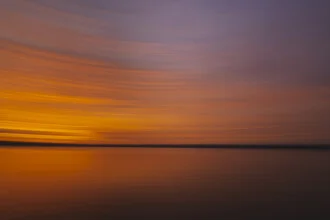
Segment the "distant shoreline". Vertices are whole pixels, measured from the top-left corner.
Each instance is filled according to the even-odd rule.
[[[323,150],[330,150],[330,144],[89,144],[67,143],[56,143],[34,142],[29,142],[7,141],[0,141],[0,147],[8,146],[15,147],[65,147],[122,147],[147,148],[198,148],[233,149],[291,149],[303,149],[318,150],[316,149]]]

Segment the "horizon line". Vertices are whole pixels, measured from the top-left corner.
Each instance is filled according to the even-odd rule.
[[[227,144],[211,143],[205,144],[207,143],[173,144],[107,144],[97,143],[91,144],[93,143],[66,143],[44,142],[39,142],[17,141],[0,141],[0,147],[6,146],[13,146],[22,147],[26,146],[45,147],[105,147],[127,147],[150,148],[227,148],[231,148],[236,149],[234,148],[257,149],[319,149],[330,150],[330,144],[323,143],[313,144]]]

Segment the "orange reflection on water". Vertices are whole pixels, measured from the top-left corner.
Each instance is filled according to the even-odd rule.
[[[81,219],[85,210],[91,217],[95,213],[107,214],[125,213],[127,208],[149,210],[154,202],[156,207],[165,205],[163,212],[167,212],[166,204],[173,208],[177,206],[184,207],[186,203],[190,214],[191,208],[202,208],[197,204],[215,204],[220,207],[228,205],[236,210],[236,205],[244,200],[244,204],[249,204],[251,199],[258,198],[261,205],[268,201],[270,197],[277,198],[278,192],[292,192],[299,196],[314,186],[310,185],[305,187],[296,183],[304,182],[307,175],[317,183],[322,191],[314,191],[317,195],[328,188],[329,156],[326,152],[267,150],[209,149],[145,148],[100,148],[94,147],[84,148],[80,147],[74,148],[47,147],[39,148],[19,148],[1,147],[0,152],[0,219],[45,219],[49,216],[78,216],[78,218],[65,218],[69,219]],[[84,219],[98,219],[96,216]]]
[[[23,214],[25,211],[34,212],[45,209],[52,204],[56,204],[56,206],[62,206],[61,201],[65,201],[66,205],[72,203],[103,195],[121,192],[125,194],[127,190],[140,186],[144,186],[172,188],[186,188],[185,182],[203,170],[207,164],[207,159],[203,157],[203,153],[194,150],[170,149],[115,148],[8,148],[0,148],[0,196],[0,211],[4,212],[7,210],[19,210]]]

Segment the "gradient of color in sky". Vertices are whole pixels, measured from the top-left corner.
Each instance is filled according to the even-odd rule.
[[[330,2],[325,0],[171,0],[0,0],[0,140],[94,143],[330,143],[330,116]]]

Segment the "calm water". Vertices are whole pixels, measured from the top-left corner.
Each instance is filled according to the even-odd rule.
[[[114,148],[18,148],[2,147],[0,151],[0,220],[15,219],[63,219],[67,220],[84,219],[166,219],[170,220],[179,219],[285,219],[304,218],[317,219],[330,217],[330,151],[293,150],[191,149]]]

